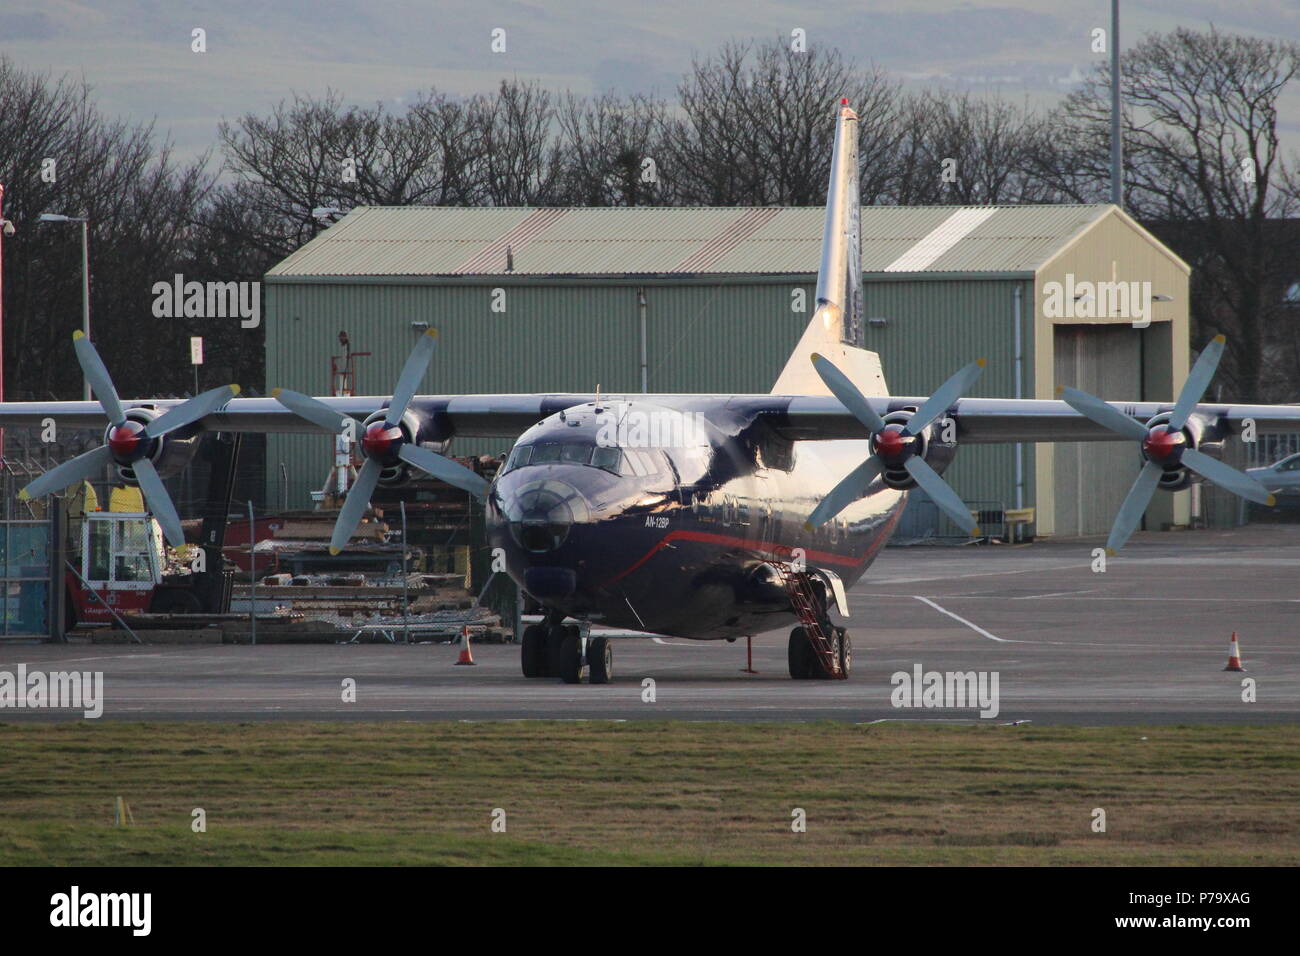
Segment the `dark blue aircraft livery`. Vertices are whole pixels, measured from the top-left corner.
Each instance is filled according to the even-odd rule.
[[[977,533],[971,513],[941,477],[962,443],[1129,440],[1138,443],[1142,468],[1114,523],[1107,547],[1118,550],[1137,526],[1155,490],[1178,490],[1204,478],[1250,500],[1267,502],[1270,494],[1253,479],[1221,462],[1223,441],[1250,423],[1258,434],[1300,431],[1300,406],[1200,404],[1223,350],[1222,337],[1205,347],[1174,403],[1109,403],[1077,390],[1061,389],[1061,401],[963,398],[985,363],[976,359],[926,397],[889,397],[877,354],[863,349],[856,114],[842,102],[837,121],[815,313],[769,395],[416,395],[437,343],[434,330],[421,337],[390,396],[317,398],[282,388],[269,399],[237,399],[237,386],[217,388],[188,400],[120,400],[90,340],[75,334],[75,351],[98,402],[0,403],[0,425],[39,426],[47,417],[71,427],[106,426],[105,445],[52,469],[22,491],[24,497],[54,493],[112,466],[138,486],[170,542],[182,543],[180,521],[159,476],[185,466],[200,431],[325,431],[358,437],[364,463],[338,517],[331,546],[342,550],[356,528],[378,483],[401,483],[414,467],[485,499],[490,546],[541,614],[520,636],[524,675],[604,682],[612,677],[611,641],[580,626],[594,623],[624,636],[731,639],[789,625],[792,677],[847,676],[851,660],[847,631],[830,623],[829,608],[848,614],[844,591],[864,574],[896,526],[910,489],[919,487],[961,528]],[[509,437],[517,442],[492,484],[439,453],[455,435]]]

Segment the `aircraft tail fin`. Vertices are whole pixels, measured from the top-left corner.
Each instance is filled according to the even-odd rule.
[[[814,315],[772,390],[774,394],[830,395],[810,364],[813,352],[826,356],[866,394],[882,395],[887,393],[878,355],[865,350],[861,256],[860,197],[858,163],[858,116],[843,99],[838,111]]]

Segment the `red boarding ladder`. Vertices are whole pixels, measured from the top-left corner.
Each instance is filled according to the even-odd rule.
[[[846,675],[842,671],[830,640],[826,634],[816,613],[816,599],[811,587],[809,574],[796,571],[793,566],[775,555],[770,562],[790,599],[792,607],[798,617],[812,648],[824,671],[834,679],[845,679]]]

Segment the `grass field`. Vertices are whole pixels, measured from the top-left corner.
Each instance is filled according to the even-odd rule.
[[[531,722],[466,724],[79,724],[0,726],[0,864],[778,864],[1294,864],[1300,860],[1300,728],[1081,728],[881,725]],[[119,794],[130,804],[135,826],[113,827],[113,802]],[[191,832],[191,810],[206,810],[207,833]],[[792,833],[792,808],[806,810],[807,832]],[[507,832],[491,833],[492,809],[504,809]],[[1107,833],[1092,832],[1093,810],[1106,811]]]

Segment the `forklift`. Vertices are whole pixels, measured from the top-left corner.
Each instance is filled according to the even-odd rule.
[[[168,573],[161,528],[149,514],[99,511],[87,513],[81,525],[79,574],[69,570],[65,576],[67,592],[65,630],[70,630],[78,624],[112,624],[116,614],[228,614],[233,587],[234,571],[225,569],[223,548],[234,487],[235,472],[242,435],[219,432],[212,437],[215,444],[207,499],[204,508],[199,546],[201,553],[186,571]]]

